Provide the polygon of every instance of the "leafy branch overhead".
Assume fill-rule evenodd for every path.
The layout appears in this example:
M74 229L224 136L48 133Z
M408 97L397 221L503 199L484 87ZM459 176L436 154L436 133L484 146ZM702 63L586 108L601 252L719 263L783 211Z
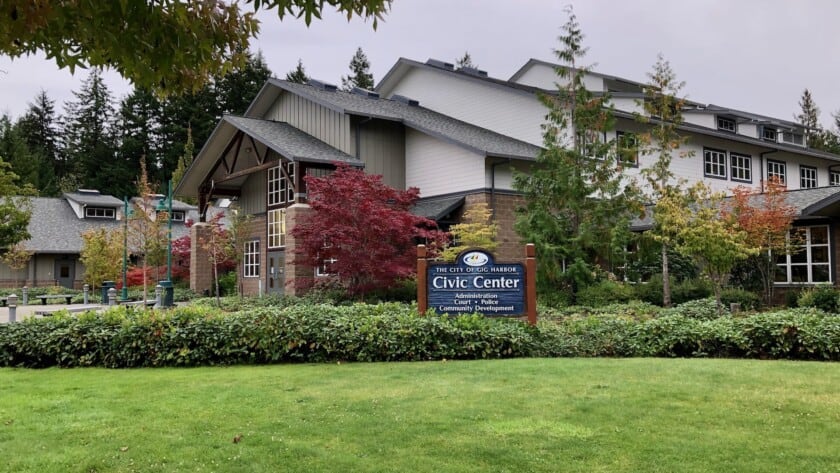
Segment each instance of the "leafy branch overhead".
M258 35L260 27L256 12L274 10L282 21L287 15L303 19L308 26L313 18L320 19L325 6L329 6L350 18L357 17L372 21L374 29L389 8L392 0L246 0L242 2L215 0L108 1L98 2L75 0L60 2L21 0L1 0L0 8L0 53L14 58L42 52L61 68L111 67L136 85L165 93L199 90L211 76L225 73L246 60L250 40Z

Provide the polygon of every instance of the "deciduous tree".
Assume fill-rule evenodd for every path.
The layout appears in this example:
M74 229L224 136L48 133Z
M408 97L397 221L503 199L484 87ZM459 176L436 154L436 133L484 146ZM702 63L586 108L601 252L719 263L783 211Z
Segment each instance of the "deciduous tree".
M11 165L0 156L0 248L9 248L20 242L30 238L28 227L31 215L31 201L28 197L37 195L37 191L30 185L26 184L21 185L18 177L11 169Z
M781 254L788 254L791 250L791 242L788 235L797 212L797 208L787 203L785 196L785 186L774 177L768 181L764 192L740 186L734 189L732 201L727 210L733 215L746 236L746 242L756 250L756 257L759 262L758 267L763 282L765 303L772 304L774 288L775 258Z
M0 257L0 259L10 268L15 271L16 279L16 285L19 285L18 275L20 270L26 268L34 252L26 248L25 244L21 243L18 243L8 248Z
M756 250L747 242L747 234L739 225L736 217L722 207L723 195L712 193L708 187L701 182L693 186L686 194L678 193L665 195L655 209L657 216L670 233L675 235L676 250L685 255L692 257L701 269L712 281L719 313L722 313L721 296L722 287L726 282L731 270L737 262L755 254ZM688 201L693 204L691 211L686 211Z
M155 211L156 200L153 196L152 187L148 179L144 160L140 160L141 173L136 182L138 197L132 201L132 214L129 218L127 238L129 242L129 247L132 253L141 257L141 263L143 270L143 299L148 300L148 286L149 268L159 266L165 255L167 231L163 224L167 221L158 217Z
M85 267L85 282L91 285L91 289L95 289L102 281L117 280L121 274L123 251L123 235L121 230L109 230L105 228L99 228L86 231L82 233L83 246L80 252L80 261Z
M383 184L381 175L370 175L344 164L338 164L335 172L325 177L306 177L307 189L312 213L296 224L290 233L296 240L296 261L315 269L329 261L328 273L342 284L352 295L363 296L373 290L391 287L399 280L414 275L416 270L416 244L418 240L429 245L433 253L446 242L446 234L436 229L435 221L414 215L409 210L419 197L419 189L398 190Z
M497 246L496 237L498 230L498 226L492 222L492 213L486 203L477 203L464 212L461 223L454 225L449 230L454 242L442 252L441 257L446 261L454 261L459 253L468 248L481 248L491 252L495 251Z
M281 20L287 15L304 19L307 25L315 18L320 18L324 6L330 6L350 18L355 16L373 20L373 28L390 6L390 0L246 0L242 2L230 2L221 0L189 1L164 0L153 2L119 1L94 2L75 0L60 2L12 0L3 2L0 18L0 54L16 57L42 52L61 68L94 67L111 67L137 86L164 92L197 91L214 76L221 76L233 66L244 64L250 40L258 35L260 25L254 13L264 10L275 10ZM245 11L240 7L249 5L253 11Z

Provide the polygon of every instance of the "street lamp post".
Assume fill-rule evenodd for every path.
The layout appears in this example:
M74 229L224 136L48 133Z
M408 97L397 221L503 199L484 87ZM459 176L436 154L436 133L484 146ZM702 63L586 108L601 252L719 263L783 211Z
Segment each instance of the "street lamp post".
M159 202L156 211L167 211L167 279L159 283L164 288L163 306L171 306L173 301L173 296L174 288L173 288L171 271L172 267L172 206L173 202L172 191L172 183L170 178L168 183L167 198L163 201Z
M128 201L127 197L124 197L124 212L123 216L124 224L124 241L122 275L123 279L122 281L121 300L125 302L128 298L127 281L127 237L129 212Z

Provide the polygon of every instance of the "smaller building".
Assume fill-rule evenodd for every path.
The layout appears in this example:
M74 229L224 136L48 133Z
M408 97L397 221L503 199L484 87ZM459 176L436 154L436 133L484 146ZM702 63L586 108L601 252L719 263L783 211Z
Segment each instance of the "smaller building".
M15 270L0 261L0 287L21 287L58 286L81 289L84 283L84 266L79 259L83 245L82 234L87 231L102 228L113 230L123 229L126 224L124 213L124 201L113 196L101 194L98 190L81 190L65 193L59 198L49 198L37 197L31 198L32 212L28 229L31 237L22 243L25 249L33 253L25 269ZM188 234L186 222L198 220L197 208L173 199L173 215L172 240ZM155 195L151 201L154 208L165 196ZM140 198L132 198L133 203L139 202Z

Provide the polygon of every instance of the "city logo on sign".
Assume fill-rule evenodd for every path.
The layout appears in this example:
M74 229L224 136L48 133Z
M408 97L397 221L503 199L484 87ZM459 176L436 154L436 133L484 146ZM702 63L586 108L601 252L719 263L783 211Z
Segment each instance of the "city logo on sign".
M471 267L478 267L486 265L489 261L489 257L483 252L474 251L468 253L463 256L462 261L467 265Z

